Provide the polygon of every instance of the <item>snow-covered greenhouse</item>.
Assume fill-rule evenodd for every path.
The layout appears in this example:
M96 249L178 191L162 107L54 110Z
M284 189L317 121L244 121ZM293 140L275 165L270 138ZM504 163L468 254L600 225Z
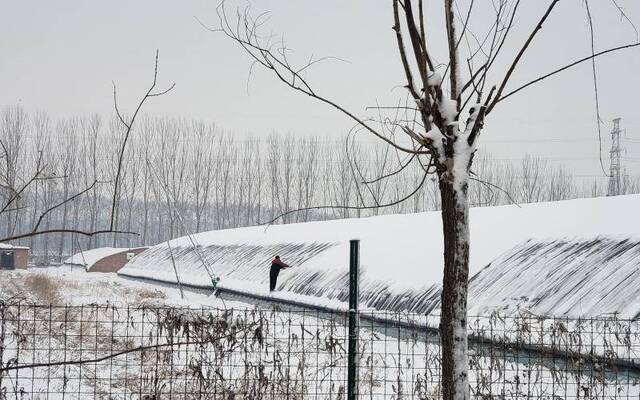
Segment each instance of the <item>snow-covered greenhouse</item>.
M360 299L362 307L376 310L425 313L437 311L442 277L443 252L441 215L437 212L231 229L201 233L177 239L152 247L129 262L118 274L130 278L147 279L175 285L178 278L183 286L208 290L213 288L212 278L219 278L218 290L252 297L295 302L315 307L346 308L348 299L349 239L361 239L361 270ZM640 287L640 220L636 211L640 202L640 195L624 196L508 206L477 208L471 209L470 313L486 313L498 309L509 313L525 309L533 313L571 315L619 313L628 317L638 317L640 302L634 294ZM268 287L270 260L277 254L294 268L282 270L276 292L270 295ZM629 295L614 295L625 290Z

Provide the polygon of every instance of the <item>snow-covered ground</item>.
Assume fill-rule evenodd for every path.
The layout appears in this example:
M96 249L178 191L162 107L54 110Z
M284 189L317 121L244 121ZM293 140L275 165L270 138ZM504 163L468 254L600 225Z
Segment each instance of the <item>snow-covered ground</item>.
M219 287L269 296L267 288L270 259L277 253L294 268L281 271L276 296L316 304L344 307L348 291L347 277L349 254L349 240L356 238L361 240L361 299L364 307L401 311L425 312L435 305L442 276L443 252L441 215L437 212L415 214L376 217L283 225L253 227L207 232L172 240L171 245L180 281L184 283L206 287L212 284L207 268L220 277ZM471 275L475 274L497 257L526 240L590 238L600 236L640 238L640 218L636 211L640 205L640 195L573 200L558 202L471 209ZM163 243L146 251L127 264L119 273L175 283L176 277L167 243Z
M0 274L0 287L5 288L12 283L10 296L18 295L39 303L30 307L29 302L6 307L8 337L5 341L4 357L15 365L95 359L120 351L125 354L99 362L29 368L11 371L0 384L10 395L24 393L30 398L69 399L98 398L123 399L168 398L192 398L183 393L194 393L193 397L217 398L218 393L234 393L237 399L255 391L272 398L307 397L332 399L344 397L346 371L347 321L345 313L328 315L312 311L293 313L287 311L227 308L207 296L190 293L182 301L176 289L122 279L113 274L89 273L67 267L10 271ZM472 391L477 398L531 398L572 397L586 389L598 394L597 398L636 398L638 394L638 377L625 371L593 370L589 365L573 366L559 359L552 363L524 353L508 353L502 344L487 348L488 343L482 346L472 343L470 379ZM360 393L367 398L436 398L439 387L440 356L437 342L428 334L406 334L394 325L377 326L369 321L361 324ZM545 338L545 343L558 342L560 347L566 348L571 332L558 333L546 325L544 336L531 329L516 328L520 342L532 343ZM167 304L199 306L194 310L153 307ZM46 306L47 301L73 303L84 307ZM495 319L495 330L498 337L504 332L505 323ZM200 304L221 307L200 311ZM393 319L399 321L410 317L396 314ZM593 340L586 340L581 346L593 346ZM150 347L144 351L134 350L140 346Z
M114 273L88 273L83 270L66 266L60 267L36 268L0 271L0 300L9 300L13 302L20 300L41 304L68 305L109 304L117 306L132 306L150 305L193 307L225 307L244 308L253 306L244 303L224 301L215 297L188 291L184 291L184 299L177 288L129 280L118 276Z
M65 266L0 272L1 298L26 299L27 306L6 308L8 315L22 315L24 323L14 326L8 317L10 335L5 353L7 359L15 358L22 364L100 357L110 353L165 342L179 343L189 341L189 332L198 332L204 320L208 331L225 327L220 336L239 331L238 342L232 340L229 348L204 351L200 345L175 345L143 354L137 351L105 362L20 370L0 384L12 394L24 390L35 397L49 393L48 398L141 398L158 390L165 395L207 388L209 394L222 391L214 386L229 382L239 394L254 382L261 382L244 363L265 366L259 371L272 383L265 393L302 393L301 397L320 391L322 398L338 398L343 391L346 372L346 318L344 313L325 315L317 312L295 313L253 309L242 303L225 302L203 294L187 292L182 300L176 288L129 280L112 273L90 273ZM603 397L638 397L638 379L635 374L584 367L567 367L562 359L550 363L524 353L505 354L503 346L487 348L473 343L470 377L472 390L478 397L507 396L515 398L547 397L552 395L571 397L585 388L596 391ZM428 398L438 391L439 347L427 335L401 333L399 326L385 325L383 329L368 320L361 325L360 339L362 343L361 393L374 398L390 398L390 394L400 392L410 397ZM585 353L594 346L594 338L574 342L574 331L555 326L557 321L538 322L544 329L532 324L536 317L522 320L495 318L491 324L470 322L473 334L490 333L500 339L528 343L556 343L561 350L577 348L572 354ZM199 363L229 366L222 369L223 379L204 373L200 382L186 368ZM636 359L635 354L613 340L619 329L605 337L609 346L627 359ZM79 308L41 307L50 303L84 305ZM155 305L190 306L196 310L155 308ZM394 314L393 320L412 322L413 315ZM200 306L211 307L210 312L200 310ZM593 354L608 347L600 345ZM295 292L282 294L296 298ZM262 326L259 339L254 335ZM638 349L633 340L630 349ZM283 358L276 364L275 355ZM39 304L29 308L30 301ZM195 325L187 330L187 322Z

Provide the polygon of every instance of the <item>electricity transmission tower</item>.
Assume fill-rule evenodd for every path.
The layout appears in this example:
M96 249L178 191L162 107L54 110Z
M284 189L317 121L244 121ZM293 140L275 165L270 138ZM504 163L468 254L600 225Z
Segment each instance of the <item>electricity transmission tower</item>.
M615 196L621 194L621 154L622 150L620 142L620 136L621 132L620 125L620 118L616 118L612 120L614 125L611 134L612 143L610 151L610 170L607 196Z

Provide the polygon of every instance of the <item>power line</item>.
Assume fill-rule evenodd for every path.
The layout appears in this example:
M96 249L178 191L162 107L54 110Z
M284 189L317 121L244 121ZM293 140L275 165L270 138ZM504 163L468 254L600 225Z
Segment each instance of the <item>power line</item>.
M578 138L554 138L532 139L484 139L479 142L480 144L519 143L559 143L598 142L597 138ZM236 143L259 142L267 142L272 135L231 134L223 132L219 132L208 135L205 135L205 139L211 139L218 140L222 137ZM278 137L286 139L292 136L295 141L300 141L305 140L317 143L331 143L344 144L346 139L341 137L329 138L325 137L321 138L315 135L287 135L283 134ZM188 139L189 134L185 133L175 138L163 139L172 142L197 142L203 140L193 137ZM99 139L120 139L121 135L110 132L97 134ZM68 136L68 133L56 132L49 132L41 137L56 138L64 138ZM373 138L366 139L358 139L357 142L362 143L383 144L380 140ZM144 141L148 140L157 141L161 139L160 135L145 136ZM28 138L36 138L40 136L32 133L23 133L22 136ZM625 138L625 142L640 143L640 139L630 138ZM135 130L140 134L147 134L148 130ZM78 136L79 140L82 141L82 136Z

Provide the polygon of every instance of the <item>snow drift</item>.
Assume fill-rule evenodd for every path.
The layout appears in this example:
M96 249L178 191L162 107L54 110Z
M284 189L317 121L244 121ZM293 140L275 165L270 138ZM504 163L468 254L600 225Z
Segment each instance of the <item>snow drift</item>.
M279 278L277 296L315 304L345 305L348 289L347 283L349 240L355 238L361 239L361 300L364 306L383 310L428 312L437 307L443 264L442 223L439 211L415 214L396 215L283 225L242 228L207 232L172 240L171 247L180 279L184 283L204 287L212 287L211 280L203 264L202 259L220 279L219 287L268 296L268 274L270 259L277 253L294 268L283 270ZM640 220L636 213L640 200L640 194L616 197L572 200L559 202L471 209L471 251L470 276L475 274L497 257L527 240L589 238L600 236L640 237ZM126 276L147 278L167 282L176 282L169 247L164 243L149 249L128 263L119 273Z

